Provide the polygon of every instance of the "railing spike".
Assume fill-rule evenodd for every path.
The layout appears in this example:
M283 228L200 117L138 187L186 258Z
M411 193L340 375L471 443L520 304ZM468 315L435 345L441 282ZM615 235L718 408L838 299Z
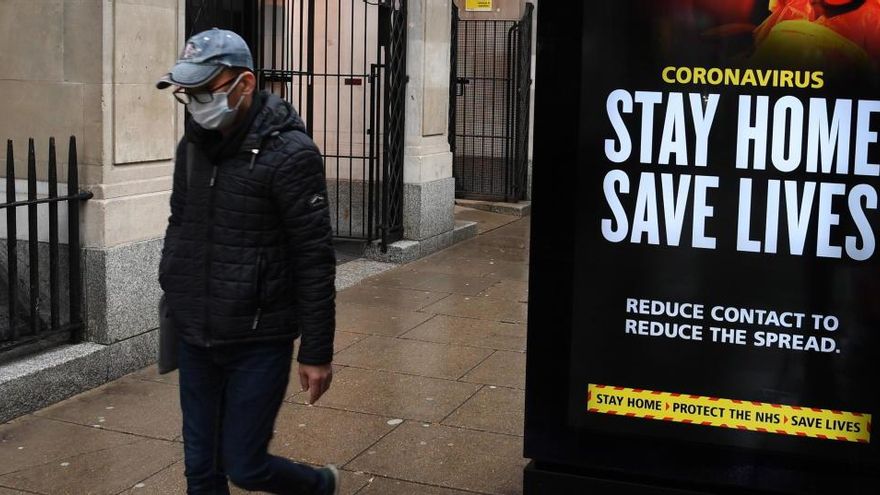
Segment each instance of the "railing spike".
M17 339L18 335L18 328L17 324L18 316L18 267L17 244L17 230L16 213L14 208L9 208L6 213L7 223L7 260L8 290L9 308L8 312L9 330L7 336L0 336L0 340ZM10 138L7 142L6 175L6 201L11 203L16 201L16 189L13 142Z
M29 261L28 269L29 275L29 282L30 333L33 337L40 332L39 308L40 304L39 297L39 253L38 230L38 212L37 203L28 205L28 239ZM37 201L37 179L35 146L34 139L30 137L28 148L28 173L27 179L28 189L28 201Z
M70 321L72 325L77 325L81 333L82 330L81 301L82 286L80 261L80 225L79 214L80 200L70 200L68 204L69 268L69 305ZM68 178L68 196L79 195L77 147L76 138L71 135L69 143ZM73 335L73 339L78 340L82 335Z
M59 262L58 203L53 201L48 204L49 212L49 255L50 277L50 331L57 331L60 326L60 309ZM54 137L50 137L49 144L48 185L48 196L50 200L58 197L57 183L57 173L56 146Z

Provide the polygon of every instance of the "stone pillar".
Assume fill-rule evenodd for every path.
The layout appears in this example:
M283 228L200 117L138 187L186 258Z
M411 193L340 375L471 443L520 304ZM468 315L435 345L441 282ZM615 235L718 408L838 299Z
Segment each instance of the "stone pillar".
M404 234L406 240L419 242L418 256L423 256L452 245L455 224L453 217L455 186L452 170L452 156L448 142L448 131L451 24L451 0L410 0L408 4L409 27L408 33L407 70L410 80L407 88L406 109L406 129L404 159Z
M87 341L112 346L110 378L143 366L154 360L158 322L157 305L160 294L157 279L157 270L168 215L174 152L182 129L182 113L169 91L156 90L155 82L173 63L184 38L184 0L99 0L100 14L81 27L82 33L97 29L101 34L101 44L90 62L100 68L97 75L100 83L87 103L100 107L97 120L101 132L96 136L93 156L87 156L86 186L95 195L86 205L83 218L85 258L84 271ZM88 3L68 0L65 5Z

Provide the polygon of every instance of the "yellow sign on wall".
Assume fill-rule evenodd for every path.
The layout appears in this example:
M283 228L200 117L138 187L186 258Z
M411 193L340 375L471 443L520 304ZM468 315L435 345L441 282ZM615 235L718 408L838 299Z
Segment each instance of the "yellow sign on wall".
M466 11L492 11L493 9L492 0L466 0Z
M851 412L746 401L591 384L588 388L588 409L590 413L597 413L705 426L744 430L770 434L789 435L847 442L869 443L871 436L871 415Z

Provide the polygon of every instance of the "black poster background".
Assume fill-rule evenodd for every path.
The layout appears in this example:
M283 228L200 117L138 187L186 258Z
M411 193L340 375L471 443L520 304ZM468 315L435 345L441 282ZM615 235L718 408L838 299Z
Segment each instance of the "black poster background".
M816 223L812 221L803 257L787 254L786 223L780 218L779 255L745 253L735 250L740 177L753 177L753 232L763 231L762 184L771 179L843 183L880 185L877 177L776 172L769 163L766 171L735 169L738 94L768 95L772 103L782 95L794 95L806 103L810 97L828 98L830 109L835 98L880 99L878 79L846 70L826 73L823 89L672 85L662 82L661 71L665 66L742 67L734 56L750 49L744 39L707 40L703 33L715 21L692 2L640 0L613 0L572 7L569 14L582 18L582 46L565 48L549 26L540 27L536 119L535 228L550 236L550 228L539 228L541 218L560 230L568 218L570 232L558 232L554 246L534 234L528 388L541 387L549 369L567 373L551 389L566 396L564 412L548 410L562 404L543 392L527 392L526 452L534 457L571 464L587 464L607 457L595 445L625 450L643 442L711 446L735 453L761 453L853 465L877 465L880 455L875 438L867 445L669 423L587 413L586 400L588 383L868 413L880 418L880 337L880 252L865 261L816 258ZM840 329L834 334L842 353L830 354L712 344L706 327L703 343L624 334L627 297L730 306L833 315L840 317ZM654 172L659 173L712 175L720 177L720 187L710 193L708 202L716 208L707 225L707 234L717 238L716 250L689 248L691 215L686 215L680 248L606 241L601 234L601 219L612 218L602 187L605 174L615 168L629 174L631 191L623 206L631 215L641 172ZM710 140L708 168L655 164L666 105L655 107L654 164L638 163L640 113L624 116L634 140L633 156L626 163L614 164L605 157L604 140L615 137L606 109L607 96L615 89L654 91L691 93L719 93L721 98ZM559 201L542 212L540 199L552 199L549 185L541 180L541 158L564 158L540 147L562 141L561 136L577 133L577 159L556 169L555 174L570 173L576 183L555 187L555 194L576 194L576 201ZM541 80L543 52L555 48L559 56L580 55L580 67L573 63L572 82L579 82L578 95L551 95L542 83L559 91L566 82ZM565 98L579 108L579 121L570 123L561 113L555 129L542 128L542 102L561 110ZM855 233L844 199L833 204L842 224L832 229L832 244L843 246L843 237ZM536 292L564 289L571 283L570 308L550 316L550 295ZM564 13L548 8L538 14L562 26ZM565 324L568 334L553 343L536 341L554 338L553 324ZM866 210L875 234L880 234L880 212ZM561 362L537 370L552 348ZM873 144L869 162L880 163L880 145ZM688 112L688 143L692 158L694 139ZM561 268L551 268L548 260L553 247ZM546 173L543 181L563 181L565 177ZM755 22L767 16L766 9L755 11ZM880 118L874 118L870 129L880 132ZM545 67L542 73L559 75L564 71ZM776 68L798 70L781 60ZM807 329L791 333L825 336ZM563 274L570 258L571 278Z

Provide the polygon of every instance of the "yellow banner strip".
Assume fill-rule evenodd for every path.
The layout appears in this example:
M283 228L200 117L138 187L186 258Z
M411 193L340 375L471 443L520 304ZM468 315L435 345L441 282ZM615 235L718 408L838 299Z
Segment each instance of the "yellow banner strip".
M859 413L708 397L594 384L590 384L587 392L588 412L595 413L751 431L765 433L796 436L838 441L869 443L871 434L871 415Z

